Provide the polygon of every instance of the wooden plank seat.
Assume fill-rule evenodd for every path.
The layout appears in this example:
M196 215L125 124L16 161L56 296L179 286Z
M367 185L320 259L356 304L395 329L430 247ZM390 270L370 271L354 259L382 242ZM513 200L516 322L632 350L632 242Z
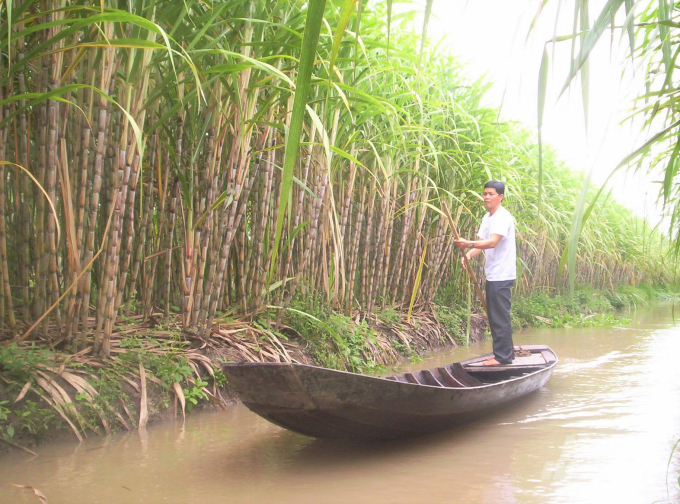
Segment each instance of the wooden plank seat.
M437 369L442 380L448 387L457 388L466 388L466 385L454 377L449 370L445 367L438 367Z
M444 387L444 385L434 374L431 370L426 369L421 371L420 373L427 385L435 386L440 387Z
M473 387L483 385L481 381L467 373L463 367L460 363L455 363L448 366L450 370L453 377L467 387Z
M408 372L403 375L406 379L408 383L417 384L422 384L416 377L413 373Z

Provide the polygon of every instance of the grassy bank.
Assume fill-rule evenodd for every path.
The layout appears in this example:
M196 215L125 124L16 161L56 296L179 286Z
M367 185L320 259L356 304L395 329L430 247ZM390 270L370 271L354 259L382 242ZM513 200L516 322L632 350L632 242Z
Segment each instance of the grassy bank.
M104 360L91 356L89 352L72 355L32 343L0 347L0 435L7 445L30 446L62 434L81 439L91 433L104 434L140 428L150 422L181 417L196 407L220 407L234 400L219 366L222 362L247 361L295 361L365 373L380 373L403 359L419 360L423 355L444 347L464 345L489 335L485 320L481 313L471 313L467 305L433 306L432 310L411 315L389 308L368 317L350 317L304 298L298 298L275 330L277 313L272 311L252 322L223 319L209 343L181 330L181 323L144 327L137 318L120 325L112 340L112 359ZM621 308L646 305L656 299L668 299L673 295L669 291L645 285L612 291L599 291L583 288L574 296L538 294L516 298L513 307L513 323L516 330L532 326L575 327L627 323L620 315Z
M637 286L625 286L616 290L602 291L595 290L582 285L575 293L573 297L567 294L550 295L546 294L534 294L517 299L513 306L512 318L514 328L519 329L527 327L580 327L627 323L627 319L621 316L620 312L625 309L643 307L656 300L671 300L677 295L666 287L657 287L647 284L641 284Z

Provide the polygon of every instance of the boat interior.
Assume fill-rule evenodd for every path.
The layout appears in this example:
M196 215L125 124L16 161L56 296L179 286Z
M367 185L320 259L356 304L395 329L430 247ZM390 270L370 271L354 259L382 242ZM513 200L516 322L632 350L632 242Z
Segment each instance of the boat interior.
M385 377L389 380L407 383L447 388L465 388L485 385L523 376L553 365L557 360L555 355L548 347L516 347L514 360L511 364L487 366L483 362L493 355L487 355L461 362L424 370L408 372L392 376Z

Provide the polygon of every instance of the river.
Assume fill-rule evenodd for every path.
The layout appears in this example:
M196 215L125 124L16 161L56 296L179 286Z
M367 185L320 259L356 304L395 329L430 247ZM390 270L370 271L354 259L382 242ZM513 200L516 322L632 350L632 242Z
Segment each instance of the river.
M39 503L33 492L10 484L33 486L45 495L49 504L108 503L398 503L631 503L680 502L680 446L671 459L672 448L680 436L680 325L674 319L670 303L633 314L631 324L619 327L576 329L529 329L515 335L516 344L548 344L561 358L550 383L533 396L482 421L447 432L405 441L363 445L315 440L278 428L237 405L225 411L192 414L186 421L152 426L141 436L138 432L88 440L81 444L66 441L37 447L38 458L18 452L0 457L0 503ZM409 366L414 369L430 367L490 351L489 341L471 346L443 351Z

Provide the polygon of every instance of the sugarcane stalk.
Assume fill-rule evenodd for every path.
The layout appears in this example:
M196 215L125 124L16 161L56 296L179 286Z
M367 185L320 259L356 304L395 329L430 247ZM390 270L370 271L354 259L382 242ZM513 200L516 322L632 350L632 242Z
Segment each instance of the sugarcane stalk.
M415 197L415 185L417 180L410 174L406 184L407 190L404 196L405 203L408 207L405 213L403 221L403 227L401 231L401 237L399 246L394 264L391 293L391 299L396 300L399 286L403 284L402 274L404 263L404 256L408 237L410 233L411 223L413 211L413 204Z
M383 268L384 272L383 277L381 310L382 308L384 310L388 301L387 296L387 291L389 280L390 279L388 273L391 267L391 251L393 239L394 223L394 219L391 217L394 215L397 199L397 195L398 185L394 182L392 182L391 204L387 221L387 233L385 251L385 256Z
M227 236L224 244L221 249L228 254L231 248L232 242L245 211L250 191L256 174L252 173L246 181L245 187L241 195L243 203L237 206L237 210L230 217L230 222L227 228ZM212 323L218 306L218 301L222 301L221 294L223 288L224 272L226 265L226 260L223 267L218 272L215 295L212 298L208 315L208 320L204 330L204 337L207 337L212 327Z
M89 222L87 226L83 264L89 264L94 255L95 235L100 203L100 195L102 187L102 175L109 137L108 133L110 114L109 102L102 96L98 96L97 140L95 144L96 148L92 169L92 180L89 209ZM89 323L89 308L92 284L92 269L88 269L81 281L83 296L81 312L81 328L79 336L79 345L82 349L86 344L86 340ZM103 90L109 90L115 66L115 49L111 47L102 49L99 76L100 74L99 87ZM104 26L104 33L106 37L113 37L113 26L107 22ZM100 296L102 287L100 283Z
M196 267L196 277L192 294L192 313L190 319L190 327L197 330L204 289L205 273L209 258L214 247L210 247L216 242L212 238L212 232L217 231L214 215L211 209L217 197L220 177L219 172L221 164L225 136L227 132L226 117L220 114L216 114L211 130L207 156L209 163L209 170L207 176L209 183L205 209L206 215L201 233L202 237L199 256ZM215 94L216 103L220 103L222 94L222 85L218 84Z
M81 271L81 265L80 260L81 252L77 244L74 209L72 198L73 193L70 178L66 139L63 135L60 140L58 164L60 186L62 195L62 205L64 216L64 225L68 257L67 284L71 286L65 293L66 319L63 332L63 336L70 344L74 328L74 317L76 305L76 294L78 286L75 280Z
M410 251L406 255L406 266L405 270L408 278L412 282L407 289L403 289L402 301L402 305L407 305L412 292L416 279L416 273L419 267L420 258L423 248L423 234L422 230L425 217L427 213L424 207L419 206L413 209L416 213L417 221L413 233L412 246L406 249ZM427 201L429 194L429 186L427 186L420 192L422 200Z
M10 329L14 329L16 324L13 307L11 291L9 280L9 269L7 260L6 235L6 218L5 214L6 196L6 172L4 164L0 164L0 264L2 279L2 287L0 290L0 327L4 326L5 322L5 317L7 316ZM7 142L8 134L7 127L3 127L0 131L0 161L5 161L5 146ZM4 120L4 107L0 105L0 121ZM0 101L3 101L3 85L0 83ZM2 70L2 64L0 61L0 70ZM5 314L5 307L8 309Z
M369 265L371 262L371 254L373 254L372 241L372 231L373 215L375 206L376 190L375 179L371 177L370 190L370 201L365 215L366 225L365 233L362 233L364 238L362 250L363 250L361 274L360 293L359 299L365 310L369 303L367 292L368 286L368 279L374 272L370 270Z
M271 262L272 262L274 248L275 234L275 229L272 227L275 221L271 220L269 223L269 236L270 240L266 258L264 264L263 270L261 272L261 278L260 283L264 285L267 278L267 273L273 270ZM274 173L274 185L273 208L277 208L280 204L281 192L281 184L282 174L277 169ZM284 229L294 230L296 227L286 228L288 221L288 215L284 215ZM281 267L280 265L278 271L280 276ZM268 293L262 293L263 297ZM272 147L274 144L274 140L272 140ZM276 153L274 153L274 161L275 157ZM277 278L274 275L273 278ZM285 279L285 277L280 278Z
M152 176L149 182L149 193L144 200L144 208L142 214L142 220L140 228L137 234L138 238L132 269L129 280L129 297L134 298L137 291L137 285L140 273L143 269L143 259L147 242L147 232L149 224L149 220L152 212L152 207L154 188L154 180ZM130 316L131 310L131 303L126 306L126 316ZM152 148L152 160L155 151Z
M141 157L144 153L140 152L132 128L129 128L127 135L124 137L126 141L126 169L129 173L129 180L127 184L127 203L125 207L127 211L127 233L123 241L121 266L118 275L118 286L115 298L113 322L120 308L127 283L127 275L129 270L133 249L133 244L135 221L135 207ZM142 73L141 85L135 86L136 94L132 102L131 115L136 118L139 127L143 128L145 124L146 114L144 107L148 92L149 78L149 73L147 69L151 56L151 50L144 50L142 60L142 68L146 69ZM130 85L130 94L132 91L132 85ZM123 226L119 233L123 233Z
M58 169L57 162L57 156L59 145L59 128L60 102L53 100L49 100L47 106L48 140L46 162L45 191L55 207L57 202L56 190ZM48 280L48 296L49 304L53 304L60 296L57 274L57 254L56 217L49 212L45 215L46 221L46 252L44 260L47 264ZM50 55L48 72L49 76L49 89L56 89L61 83L63 52L55 51ZM58 306L54 311L58 331L61 331L61 313ZM63 18L63 12L54 11L49 15L52 20L59 20ZM48 37L56 36L57 28L53 27L48 30ZM53 49L58 49L63 45L63 41L59 41ZM56 1L53 6L57 7Z
M288 292L284 300L283 309L278 316L278 324L280 324L282 314L288 307L295 293L295 290L303 272L312 250L314 250L318 234L317 232L319 225L319 219L328 181L327 175L324 175L321 180L317 198L314 202L314 208L312 218L310 233L310 243L305 249L300 266L295 277L291 282Z
M361 189L362 193L361 200L357 215L354 221L354 228L350 250L348 273L348 284L350 288L346 302L346 314L351 316L355 294L356 282L356 272L359 254L359 244L363 227L364 212L367 195L367 187L364 185Z
M285 260L282 266L283 273L281 277L283 284L280 290L279 304L283 303L284 296L288 277L288 273L292 265L293 251L298 241L296 235L290 239ZM297 188L297 198L292 229L295 230L301 223L304 210L305 198L306 191L301 188ZM302 181L306 187L309 179L310 168L312 160L313 146L310 145L305 161L304 165ZM310 143L313 144L316 134L316 126L312 124L310 135Z
M33 235L32 231L33 225L32 221L33 215L29 198L31 191L30 178L24 175L20 177L21 189L17 195L19 206L21 246L20 244L19 265L22 306L23 304L22 319L27 324L31 317L31 301L29 289L30 277L30 271L33 266L31 262L31 252L32 248L30 244ZM19 118L19 148L18 146L20 164L27 170L31 171L31 143L29 139L30 118L26 110L26 100L22 98L19 102L20 111ZM20 36L17 40L17 60L22 61L25 56L25 38ZM20 95L26 95L26 80L24 71L18 71L17 76ZM19 30L23 29L24 23L18 25Z
M78 192L77 207L75 219L76 235L76 240L77 248L80 254L80 262L82 265L86 255L86 250L85 232L87 224L85 220L87 209L87 204L88 184L91 184L91 176L92 160L90 155L91 129L90 124L92 120L93 102L93 93L87 93L88 102L85 108L87 115L87 121L82 121L80 129L81 132L79 166L80 166L80 175L77 180L78 184ZM81 318L81 311L83 308L83 300L85 288L82 279L77 289L75 304L72 319L72 331L77 333L78 323Z
M167 241L165 259L166 257L165 268L165 274L163 286L164 292L164 313L165 317L169 317L170 311L172 284L172 252L174 241L174 234L176 223L176 213L177 207L180 203L180 194L181 190L179 181L176 181L174 186L172 199L169 208L168 220L169 228L167 234Z
M265 172L265 185L263 199L263 204L259 209L262 215L260 222L260 241L257 245L258 256L255 259L255 266L253 270L253 283L252 298L252 310L255 314L261 309L265 287L267 272L269 271L268 264L268 259L272 259L268 252L272 250L271 240L273 234L270 229L270 242L267 248L267 253L268 257L263 257L264 253L263 248L267 223L271 221L271 215L272 199L276 202L276 194L272 197L272 190L275 178L274 168L275 160L275 150L270 150L269 155L268 166ZM280 187L279 183L276 187Z
M252 232L253 238L253 247L254 253L252 257L247 286L247 291L251 296L251 308L254 313L259 309L260 299L260 294L264 287L264 283L259 283L265 279L260 274L263 269L264 257L263 258L265 233L270 211L271 203L271 195L274 178L274 164L273 151L267 152L267 160L264 164L266 169L260 171L261 185L255 209L259 213L259 217ZM243 251L245 241L241 241L240 258L244 260Z
M374 252L371 258L371 268L372 274L369 279L368 296L368 313L372 313L374 307L376 295L375 290L381 279L384 274L382 265L385 259L385 237L386 231L384 223L389 204L388 193L388 181L386 180L383 184L381 192L381 200L378 225L376 229L377 232L375 241Z

